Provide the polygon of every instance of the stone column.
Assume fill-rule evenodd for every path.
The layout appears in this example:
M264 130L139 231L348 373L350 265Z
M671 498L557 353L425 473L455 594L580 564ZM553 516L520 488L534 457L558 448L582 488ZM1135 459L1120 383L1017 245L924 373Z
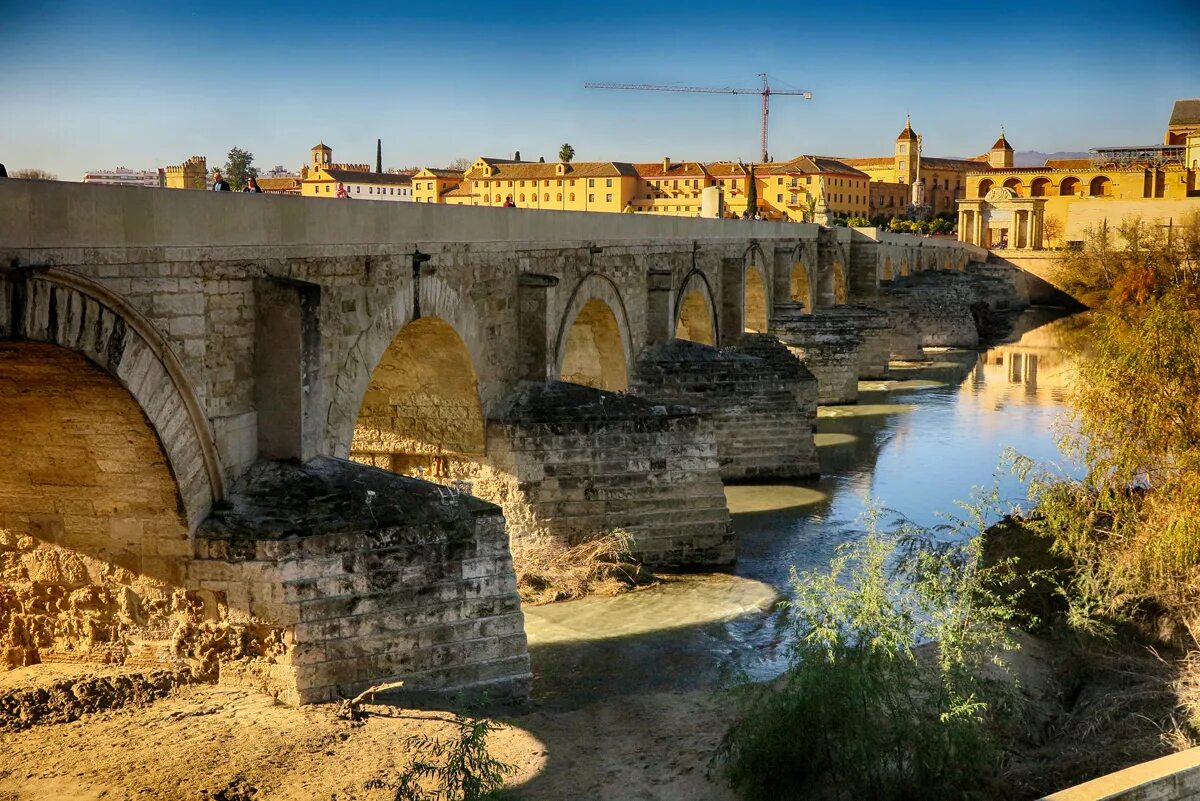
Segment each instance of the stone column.
M320 453L322 432L320 362L321 337L319 320L321 303L321 289L319 285L283 278L262 278L255 282L255 335L254 388L259 458L308 460Z
M557 277L533 273L521 273L518 280L518 328L520 377L527 380L544 381L548 379L552 370L552 359L547 318L548 290L560 283Z
M670 270L650 270L648 274L647 287L648 294L647 317L647 344L651 345L670 340L675 334L673 276ZM719 331L714 331L715 335L719 336ZM720 321L714 321L719 327Z

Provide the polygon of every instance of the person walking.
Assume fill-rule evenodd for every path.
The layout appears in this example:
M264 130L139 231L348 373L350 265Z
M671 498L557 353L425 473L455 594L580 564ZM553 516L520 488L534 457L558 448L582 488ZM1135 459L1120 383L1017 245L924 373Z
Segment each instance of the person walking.
M511 196L507 196L503 204L503 207L510 208L515 208L516 206L515 202L513 201L513 197Z
M223 179L219 170L214 172L213 191L231 191L228 183Z
M249 177L246 185L243 189L242 192L261 193L264 191L259 186L255 177Z

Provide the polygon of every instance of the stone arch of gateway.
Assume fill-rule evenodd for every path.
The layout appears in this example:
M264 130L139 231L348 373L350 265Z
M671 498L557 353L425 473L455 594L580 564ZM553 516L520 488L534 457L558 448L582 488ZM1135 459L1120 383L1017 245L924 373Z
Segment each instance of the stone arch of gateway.
M823 229L814 225L366 203L11 181L0 183L0 412L10 433L0 444L7 470L0 475L0 553L10 567L0 587L0 669L52 660L190 664L204 676L263 689L290 703L331 700L382 681L403 679L407 689L523 696L532 681L509 541L527 537L572 544L620 528L631 534L636 555L651 566L727 566L737 557L722 482L807 478L820 473L812 433L817 403L854 403L858 378L884 375L890 357L918 358L924 345L975 345L970 303L1014 303L1021 283L973 245L858 229Z

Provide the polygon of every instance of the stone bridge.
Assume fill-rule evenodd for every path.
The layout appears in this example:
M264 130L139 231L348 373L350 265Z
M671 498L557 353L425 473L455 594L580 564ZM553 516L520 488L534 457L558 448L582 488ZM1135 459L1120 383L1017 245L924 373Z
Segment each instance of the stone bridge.
M882 376L890 356L918 358L923 344L975 344L969 309L981 292L966 267L986 253L963 243L809 225L302 199L0 180L0 418L6 432L0 488L0 667L57 659L186 664L221 681L255 685L292 702L326 700L399 676L414 690L468 689L520 695L528 690L529 668L509 541L571 543L623 529L644 562L666 567L730 564L735 550L721 480L800 478L819 472L811 432L818 402L854 402L858 378Z

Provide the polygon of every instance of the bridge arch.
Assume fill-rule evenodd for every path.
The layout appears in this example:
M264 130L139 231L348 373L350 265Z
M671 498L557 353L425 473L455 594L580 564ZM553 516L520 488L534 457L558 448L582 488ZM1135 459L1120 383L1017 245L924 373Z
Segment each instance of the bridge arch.
M746 251L743 269L742 294L743 330L747 332L766 333L768 329L772 296L770 282L768 264L764 252L757 243L751 243Z
M350 458L402 474L418 475L434 479L456 478L475 472L469 467L485 455L485 423L476 370L469 348L454 327L441 317L423 316L407 323L394 337L375 366L360 405L350 447Z
M718 340L716 307L708 280L701 271L693 270L683 280L674 311L675 326L674 337L716 346Z
M349 455L363 402L377 367L401 331L413 321L413 284L407 283L377 307L373 308L368 327L360 332L342 356L329 385L332 389L327 415L325 433L326 452L345 458ZM420 276L422 318L435 317L449 325L466 348L473 365L484 364L487 351L487 337L472 303L451 285L435 274ZM500 399L505 388L501 381L485 372L478 375L479 394L485 410Z
M57 346L76 353L114 379L136 403L161 447L177 486L187 527L191 530L206 517L214 501L225 497L224 475L216 443L202 403L179 358L159 330L128 302L102 285L67 270L48 268L11 278L7 292L0 283L0 306L7 306L7 314L0 313L0 336Z
M632 363L632 339L625 306L618 289L611 279L597 273L588 273L576 287L562 316L556 341L554 372L561 380L615 392L627 390L629 385L629 367Z
M791 301L803 304L804 312L811 314L815 306L815 284L810 270L803 260L798 259L793 262L790 277L789 297Z
M887 281L891 281L894 277L894 271L892 259L890 255L883 256L881 276L880 280Z

